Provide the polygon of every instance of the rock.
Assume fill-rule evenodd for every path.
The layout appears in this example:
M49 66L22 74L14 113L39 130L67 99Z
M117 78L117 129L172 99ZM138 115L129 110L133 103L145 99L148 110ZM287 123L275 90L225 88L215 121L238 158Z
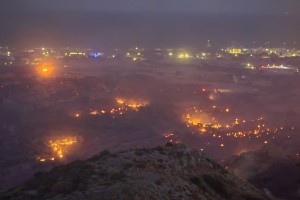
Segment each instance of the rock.
M85 161L77 161L64 166L58 167L31 180L21 187L28 190L15 192L7 192L2 195L1 199L5 199L9 200L13 199L26 200L28 196L28 191L37 191L36 195L29 199L38 200L70 200L81 199L108 200L147 199L156 200L160 199L209 200L215 199L246 200L252 199L269 200L275 199L263 191L256 188L247 181L243 181L225 170L216 163L197 151L181 144L168 144L164 146L151 149L133 149L112 154L105 151L94 157Z

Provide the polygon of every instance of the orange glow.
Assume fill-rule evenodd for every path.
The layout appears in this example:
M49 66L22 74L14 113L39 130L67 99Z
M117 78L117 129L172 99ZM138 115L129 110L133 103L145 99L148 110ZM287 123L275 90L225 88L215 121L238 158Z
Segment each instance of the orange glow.
M166 132L168 133L164 133L163 136L165 138L170 142L173 143L180 143L180 142L177 138L175 134L171 132Z
M183 116L183 120L187 125L188 126L198 126L202 128L211 127L209 126L217 127L218 125L215 126L212 124L213 120L206 114L201 111L203 110L197 110L196 108L192 108L194 109L189 113L188 113ZM206 132L203 128L201 132ZM199 130L201 130L200 128Z
M98 115L98 111L94 110L95 111L91 111L90 114L91 115Z
M239 124L239 120L240 119L236 118L234 124L237 125Z
M188 124L196 126L201 125L201 119L199 118L194 117L192 118L190 117L185 119L188 119L186 121Z
M70 154L71 147L73 147L77 142L77 137L67 137L62 139L50 140L47 144L47 145L51 150L51 151L50 155L39 157L37 159L39 162L54 161L57 159L61 159L65 157L69 152Z
M63 158L64 156L68 151L69 147L73 145L77 142L77 138L75 137L69 137L65 138L52 141L51 139L49 142L49 146L51 147L53 154L57 156L59 158Z
M116 99L117 103L120 104L124 104L125 101L123 100L125 99L117 98Z
M220 124L216 124L212 125L212 128L217 129L223 128L222 127L222 125Z
M116 98L116 102L121 105L123 105L127 107L137 111L138 109L139 111L139 108L147 106L150 103L144 100L130 100L122 98Z
M41 65L36 69L37 73L40 77L50 77L54 75L53 70L54 72L52 65L50 64L44 64L42 65Z
M206 128L203 127L198 130L202 133L205 133L207 131Z
M104 115L104 114L112 116L114 119L116 116L117 115L125 115L127 111L139 111L140 108L143 107L147 106L149 103L148 101L142 100L129 100L122 98L116 98L115 100L118 105L115 107L108 108L96 110L90 109L90 110L89 114L92 115Z
M280 134L282 130L286 130L290 128L284 126L274 127L268 127L263 117L260 117L252 119L243 119L239 117L235 118L231 121L220 121L215 117L213 115L212 111L221 113L226 112L226 108L219 108L219 106L213 105L206 108L204 106L198 107L191 107L185 109L185 113L182 118L187 127L198 131L199 134L209 136L217 140L224 140L226 136L238 139L245 138L246 140L253 139L261 139L263 144L267 144L271 142L265 137L276 139L276 135ZM296 129L291 125L290 130ZM289 134L286 138L290 138Z

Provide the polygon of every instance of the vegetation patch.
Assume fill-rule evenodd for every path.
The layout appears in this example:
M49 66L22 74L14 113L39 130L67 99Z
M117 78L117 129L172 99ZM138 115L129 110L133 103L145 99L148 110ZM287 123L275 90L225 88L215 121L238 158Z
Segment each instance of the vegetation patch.
M203 181L213 190L221 196L227 198L231 197L230 196L230 195L225 184L219 179L216 177L212 175L207 174L203 174Z
M113 173L110 177L111 180L118 181L124 181L122 180L126 179L127 175L123 172L115 172L117 173Z
M70 193L76 190L84 190L87 186L87 182L89 178L94 172L94 167L91 165L83 161L76 161L64 166L55 168L48 173L39 173L31 180L26 183L25 186L28 189L35 189L38 191L38 195L42 195L47 193L54 194L63 194Z

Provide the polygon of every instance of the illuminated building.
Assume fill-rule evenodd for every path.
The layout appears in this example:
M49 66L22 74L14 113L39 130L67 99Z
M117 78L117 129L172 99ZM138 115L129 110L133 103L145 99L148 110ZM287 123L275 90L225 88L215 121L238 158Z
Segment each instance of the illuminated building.
M74 52L69 52L65 53L65 56L68 57L86 57L87 55L85 52L81 51L72 51Z
M95 51L93 51L89 53L89 56L93 58L98 58L104 55L105 54Z
M188 53L179 53L177 57L180 59L187 59L191 57Z
M242 49L238 48L231 48L233 49L229 49L228 53L229 51L229 53L234 55L241 54L242 54Z

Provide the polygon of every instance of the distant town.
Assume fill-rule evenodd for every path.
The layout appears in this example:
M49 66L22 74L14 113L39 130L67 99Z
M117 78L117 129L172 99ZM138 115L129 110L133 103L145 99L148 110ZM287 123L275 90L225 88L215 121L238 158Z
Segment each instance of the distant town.
M110 50L75 48L51 48L47 47L23 48L0 47L0 106L1 110L0 115L0 151L4 152L1 156L0 168L3 172L0 190L4 190L30 178L36 171L46 171L58 165L67 163L77 159L85 159L104 150L123 150L128 148L151 147L168 143L176 144L183 143L214 158L227 168L233 167L229 163L234 156L249 152L282 147L288 147L288 155L291 162L298 162L300 158L298 146L300 125L299 86L300 50L293 48L247 48L236 46L215 50L208 40L206 49L149 49L138 46L128 49L114 49Z
M49 60L74 59L92 59L101 61L102 60L126 60L135 62L139 62L151 60L167 60L176 62L176 61L180 62L181 60L195 62L205 60L215 60L220 59L224 60L235 59L244 60L249 62L241 63L241 66L250 69L286 70L294 72L298 72L298 66L294 65L287 65L282 62L282 64L272 63L272 60L277 59L291 59L300 57L300 50L295 48L287 48L283 47L275 48L268 48L262 47L256 48L230 47L218 50L212 50L209 41L205 50L195 49L149 49L141 47L136 47L128 49L116 49L104 51L92 49L74 48L49 48L45 47L31 48L25 48L21 49L6 47L0 47L0 66L21 65L40 65L49 61Z

